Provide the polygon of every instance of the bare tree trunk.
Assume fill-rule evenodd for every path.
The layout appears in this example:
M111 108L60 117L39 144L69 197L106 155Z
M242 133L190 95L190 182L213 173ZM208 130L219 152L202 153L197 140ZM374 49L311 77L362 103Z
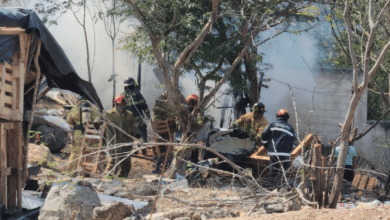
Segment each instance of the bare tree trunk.
M112 40L112 54L113 58L112 65L112 69L113 85L113 100L112 98L113 104L115 99L116 93L116 85L115 68L115 48L114 50L115 44L115 38L111 38Z
M314 201L318 202L319 207L323 206L322 205L322 197L321 184L322 186L321 178L321 174L322 170L317 167L320 167L321 165L321 158L322 144L314 144L312 151L313 151L313 155L312 164L314 167L315 168L312 168L311 176L313 183Z
M90 59L89 48L87 33L86 26L86 12L87 14L86 7L86 1L84 1L83 6L84 11L83 18L83 25L82 25L84 33L85 41L86 45L87 59L87 64L88 76L89 82L92 82L91 75Z

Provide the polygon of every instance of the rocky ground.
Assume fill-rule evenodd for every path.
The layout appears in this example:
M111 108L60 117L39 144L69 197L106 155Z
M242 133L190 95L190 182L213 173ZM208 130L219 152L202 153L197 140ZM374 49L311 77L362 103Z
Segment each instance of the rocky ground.
M276 202L254 209L250 216L246 215L252 211L253 205L246 202L245 198L251 196L251 191L239 181L216 175L210 176L195 182L184 180L179 181L162 178L163 184L159 184L159 176L152 174L154 167L153 161L137 158L132 158L132 170L128 179L109 179L102 182L99 178L75 177L66 176L62 172L68 156L66 148L60 153L53 155L45 146L30 144L30 163L35 170L39 169L32 178L37 181L40 188L38 191L47 191L43 194L50 196L49 185L63 184L63 182L73 182L70 187L81 180L82 185L88 183L91 190L103 194L125 198L131 198L135 201L149 202L147 206L141 209L135 210L121 204L110 204L109 206L93 205L97 211L104 217L95 219L122 219L122 217L114 218L107 218L107 209L123 209L123 212L133 213L132 219L142 219L142 217L149 219L151 211L153 210L152 219L224 219L352 219L390 219L390 206L382 204L374 205L359 203L355 209L315 209L301 204L296 198L286 205L279 204L276 196L272 197ZM155 204L154 199L158 191L162 192ZM214 204L203 208L202 204ZM73 213L64 213L65 217ZM98 206L104 207L97 210Z

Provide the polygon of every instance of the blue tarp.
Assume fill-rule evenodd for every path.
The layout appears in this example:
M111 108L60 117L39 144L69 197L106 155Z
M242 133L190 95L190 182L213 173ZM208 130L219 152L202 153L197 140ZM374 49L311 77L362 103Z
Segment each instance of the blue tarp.
M102 109L102 105L92 84L81 79L77 74L71 63L58 43L48 30L35 12L28 9L0 7L0 27L19 27L25 29L27 33L35 33L40 38L42 43L41 50L41 54L39 58L39 62L42 73L46 75L49 87L54 88L58 88L71 91L87 97L92 102ZM11 57L14 53L19 51L19 40L18 36L0 36L0 63L6 62L11 63Z

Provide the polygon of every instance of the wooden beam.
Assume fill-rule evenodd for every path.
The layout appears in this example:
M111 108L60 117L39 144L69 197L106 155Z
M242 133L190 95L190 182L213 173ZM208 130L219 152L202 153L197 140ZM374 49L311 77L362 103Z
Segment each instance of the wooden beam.
M0 108L3 108L4 107L5 99L4 101L5 93L5 88L4 90L6 83L6 77L1 77L1 84L0 101ZM1 74L2 76L6 76L7 74L6 75L6 70L5 66L6 65L0 64Z
M25 63L25 70L26 76L25 76L26 78L28 74L27 74L31 67L32 61L34 57L34 54L37 48L38 44L39 38L37 34L31 34L31 37L32 41L28 50L28 51L27 63ZM22 85L24 85L23 83Z
M16 111L19 104L19 97L18 95L20 91L17 90L21 90L20 89L18 85L19 71L19 65L15 65L12 70L12 108L13 111ZM13 63L18 63L18 57L17 53L15 53L12 58Z
M11 129L7 130L7 166L10 167L18 167L18 149L19 151L18 145L20 142L18 135L18 130L16 129ZM7 177L7 182L8 186L7 187L9 196L8 197L8 209L12 209L12 210L16 209L17 205L17 194L18 188L17 175L11 175ZM14 126L15 128L15 122L14 124L13 122Z
M5 27L0 27L0 35L17 35L25 33L25 29L14 27L15 28Z
M41 75L41 72L38 59L39 59L41 48L41 41L42 40L38 39L37 49L36 53L34 57L34 64L36 68L37 74L37 76L35 82L35 86L33 96L32 104L30 113L30 117L28 122L27 131L24 138L25 142L24 147L24 158L23 165L24 173L26 176L22 179L27 180L27 174L28 176L27 169L28 150L28 146L29 134L29 130L31 130L34 115L36 102L37 98L38 88Z
M20 48L20 52L23 62L26 60L26 40L27 42L26 36L28 36L24 33L19 35Z
M1 199L0 203L4 205L7 209L7 191L8 193L7 186L7 175L3 175L7 172L7 152L6 133L4 128L4 124L0 124L0 169L2 172L0 179L0 199Z
M17 185L18 195L17 193L18 209L21 210L22 210L22 189L24 184L23 177L23 145L24 147L23 138L23 133L22 122L15 123L16 125L17 132L18 138L18 146L17 144L18 149L17 176L17 181L18 187Z

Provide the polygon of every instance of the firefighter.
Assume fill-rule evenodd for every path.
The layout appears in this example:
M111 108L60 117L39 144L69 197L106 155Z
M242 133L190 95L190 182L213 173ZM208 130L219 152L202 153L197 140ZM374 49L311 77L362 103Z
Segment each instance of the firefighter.
M84 127L87 122L93 123L97 128L101 123L101 118L98 109L87 101L85 97L79 96L77 106L73 107L67 116L67 123L71 126L73 126L74 133L73 134L73 141L71 147L70 145L71 154L69 159L70 163L69 163L66 171L71 172L76 169L77 161L72 161L80 156L80 151L82 146L82 140L84 133Z
M267 119L264 117L265 107L263 103L259 102L254 105L253 105L252 109L253 111L242 116L237 120L233 123L232 127L235 128L240 129L248 133L249 136L252 141L255 141L255 148L257 149L261 147L262 145L261 139L263 131L267 127L268 123Z
M176 117L173 112L172 109L169 108L167 101L167 94L165 90L156 101L156 102L152 110L153 112L153 114L154 120L167 121L169 125L170 131L173 132L176 130L177 126Z
M138 129L143 141L147 143L147 126L145 122L146 121L150 119L150 112L147 104L146 101L140 92L138 87L137 84L133 78L128 78L128 79L124 81L124 89L125 91L120 95L123 95L126 99L127 104L126 105L126 109L132 112L133 114L135 125L137 129ZM146 120L143 120L144 113L146 116ZM143 150L143 154L146 154L146 150L147 149Z
M282 178L282 173L278 173L278 168L283 168L284 171L286 171L291 167L290 156L294 145L294 141L297 139L297 135L295 132L293 127L287 122L289 118L289 112L285 109L280 109L276 115L277 121L270 124L265 130L262 135L262 141L268 149L268 154L270 157L271 174L271 178L277 177L277 184L280 185Z
M127 110L126 109L126 98L122 95L118 95L120 96L115 97L114 103L115 107L112 109L106 112L105 116L107 120L114 124L118 127L123 130L128 134L134 136L137 134L137 130L135 127L133 113ZM126 146L118 148L109 150L109 157L107 166L105 172L107 173L111 171L115 165L128 155L124 153L132 151L132 146ZM106 140L108 141L112 140L112 144L128 143L133 142L133 139L118 129L108 123L106 131ZM131 157L129 156L120 164L114 172L121 177L128 177L131 167Z

